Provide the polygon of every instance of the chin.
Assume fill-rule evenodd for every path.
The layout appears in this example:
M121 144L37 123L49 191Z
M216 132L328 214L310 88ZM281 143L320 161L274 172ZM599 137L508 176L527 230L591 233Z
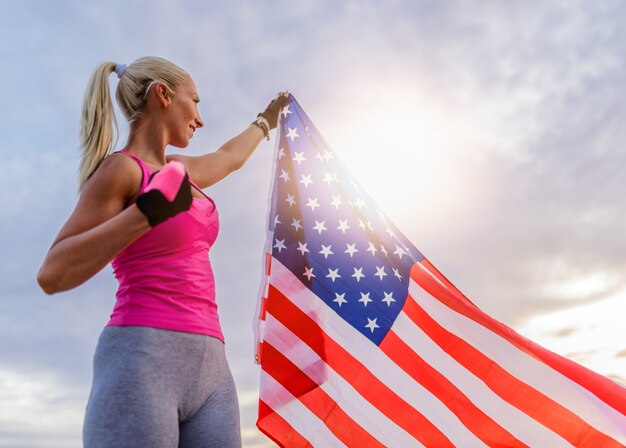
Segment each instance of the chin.
M170 145L171 146L178 148L187 148L189 145L190 141L189 139L185 141L173 142L171 142Z

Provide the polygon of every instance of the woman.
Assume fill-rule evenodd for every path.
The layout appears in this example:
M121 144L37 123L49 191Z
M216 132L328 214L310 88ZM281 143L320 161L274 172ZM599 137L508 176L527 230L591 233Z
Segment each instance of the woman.
M127 66L110 62L101 64L92 76L85 97L81 122L81 143L83 151L79 175L80 196L75 209L58 234L37 275L40 286L48 295L81 285L110 262L120 284L112 316L100 337L94 358L94 376L83 429L85 447L241 447L236 389L225 358L223 337L218 319L213 275L207 254L218 233L218 218L214 202L201 191L242 166L270 129L276 127L279 111L287 101L287 92L278 95L247 129L214 152L196 157L164 154L167 145L186 148L195 131L204 125L196 107L199 99L193 79L183 69L164 59L146 56ZM129 137L125 149L110 155L115 118L109 91L109 75L115 72L119 79L116 95L118 104L129 123Z

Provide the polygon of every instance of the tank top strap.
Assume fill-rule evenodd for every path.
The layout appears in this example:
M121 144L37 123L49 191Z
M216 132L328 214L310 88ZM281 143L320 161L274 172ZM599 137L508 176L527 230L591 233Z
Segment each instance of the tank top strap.
M116 152L118 152L126 155L132 158L139 165L142 172L142 180L140 189L139 193L143 192L149 182L150 176L152 173L151 171L140 158L124 150L120 150Z
M212 198L205 193L190 177L189 179L189 183L209 201L212 203L214 208L216 207L215 203Z
M143 192L147 185L150 179L150 177L153 173L145 164L140 158L124 150L120 150L116 152L118 152L126 155L130 157L137 162L140 167L142 171L142 180L141 187L139 191L139 195ZM193 180L189 179L190 184L197 190L212 204L213 208L212 213L217 209L216 205L213 199L204 192Z

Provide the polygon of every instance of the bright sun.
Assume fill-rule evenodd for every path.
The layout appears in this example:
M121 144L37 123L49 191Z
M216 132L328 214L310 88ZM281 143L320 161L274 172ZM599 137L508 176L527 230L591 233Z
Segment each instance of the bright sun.
M440 213L455 206L469 180L458 155L459 139L462 135L461 129L446 117L445 106L434 101L427 92L420 91L415 85L408 84L404 86L395 85L390 92L388 88L376 90L369 87L366 94L359 94L359 87L342 92L338 105L324 120L322 133L327 135L327 140L353 175L375 201L391 218L396 217L417 219L427 213Z

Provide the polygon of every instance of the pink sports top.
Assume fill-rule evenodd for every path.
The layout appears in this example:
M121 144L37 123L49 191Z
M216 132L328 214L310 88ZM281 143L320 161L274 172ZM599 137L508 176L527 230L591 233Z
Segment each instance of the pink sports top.
M198 188L196 184L190 181L207 199L193 198L191 208L165 221L151 229L128 246L113 259L112 264L115 276L119 282L117 301L107 326L146 326L177 331L210 335L224 341L217 312L214 277L208 254L217 237L219 227L217 210L214 202ZM141 193L146 187L152 171L137 157L123 150L118 151L133 158L142 169Z

